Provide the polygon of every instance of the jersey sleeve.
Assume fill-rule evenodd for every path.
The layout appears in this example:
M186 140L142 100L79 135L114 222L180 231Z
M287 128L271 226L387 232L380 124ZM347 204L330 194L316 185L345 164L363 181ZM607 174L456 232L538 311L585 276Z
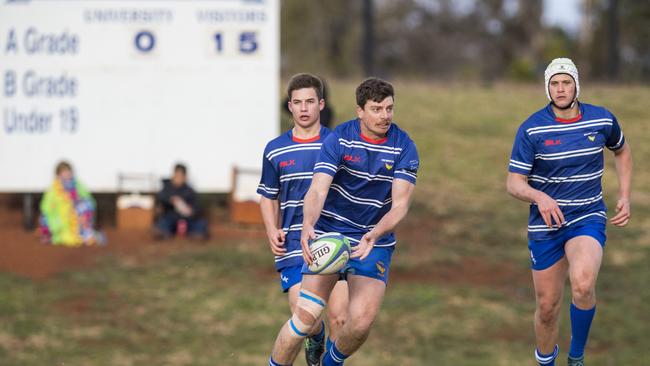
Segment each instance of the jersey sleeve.
M274 200L278 199L280 188L279 176L275 166L268 158L265 150L265 155L263 156L262 171L260 182L257 189L257 193L269 199Z
M622 148L625 143L624 135L620 126L616 118L617 117L612 116L613 123L608 137L606 143L606 147L611 150L615 151Z
M333 176L336 174L341 161L341 149L337 133L332 132L327 137L322 144L318 159L314 167L313 173L324 173Z
M417 149L413 141L409 139L405 147L402 151L399 158L395 168L394 177L396 179L402 179L407 181L415 185L417 178L417 174L419 167L419 158L418 154Z
M528 176L531 171L533 166L535 153L534 146L524 128L522 124L516 135L512 150L508 168L508 172L516 173Z

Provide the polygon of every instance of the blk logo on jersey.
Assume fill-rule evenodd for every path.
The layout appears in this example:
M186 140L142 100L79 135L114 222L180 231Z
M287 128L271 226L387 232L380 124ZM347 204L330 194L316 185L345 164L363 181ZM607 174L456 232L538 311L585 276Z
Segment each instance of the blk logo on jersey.
M292 166L296 165L296 163L294 159L286 161L281 161L279 164L280 168L283 168L288 166Z
M547 139L549 140L545 140L544 145L547 146L553 146L562 144L560 139Z
M361 162L361 157L357 155L358 156L349 155L351 154L345 154L343 158L344 161L355 163Z
M596 136L594 135L589 135L591 136L587 136L589 140L593 142L594 141L595 141Z

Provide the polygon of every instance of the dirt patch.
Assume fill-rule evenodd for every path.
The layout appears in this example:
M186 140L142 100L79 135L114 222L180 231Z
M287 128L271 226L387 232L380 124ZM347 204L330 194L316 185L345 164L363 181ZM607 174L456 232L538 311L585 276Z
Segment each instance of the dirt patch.
M104 230L108 240L108 246L88 246L73 248L43 244L37 232L26 232L21 227L20 213L0 210L0 271L8 272L35 279L44 279L63 271L89 267L101 256L110 255L116 255L130 262L140 263L153 260L175 253L200 248L205 245L219 245L226 241L237 239L248 240L265 238L264 230L260 226L242 225L236 225L223 221L212 223L210 229L211 239L205 242L197 242L184 239L176 239L162 242L154 241L149 230L118 230L112 227Z
M162 242L157 242L153 240L148 230L118 230L112 227L105 230L109 245L102 247L97 246L72 248L42 244L37 232L26 232L21 229L20 212L0 210L0 270L35 279L44 279L66 270L85 268L93 265L100 256L113 255L130 264L140 264L159 259L175 253L199 249L206 245L218 245L235 240L266 240L262 226L248 225L236 225L226 221L226 215L219 215L210 228L212 239L203 243L180 239ZM530 277L521 267L509 262L489 263L480 258L467 257L458 262L395 270L391 272L391 281L411 283L462 284L487 287L512 288L530 285ZM430 243L432 234L439 228L438 221L425 214L420 213L409 217L399 228L397 234L401 238L408 238L409 243ZM259 278L274 278L278 275L270 263L268 268L260 269L255 275ZM79 310L84 307L80 303Z
M433 268L417 268L406 271L397 271L391 272L391 277L397 281L401 282L418 283L427 283L468 284L476 286L518 286L529 285L531 281L527 271L522 271L521 267L509 262L504 262L496 264L490 263L486 263L482 258L468 257L463 259L458 263L445 263L437 265Z

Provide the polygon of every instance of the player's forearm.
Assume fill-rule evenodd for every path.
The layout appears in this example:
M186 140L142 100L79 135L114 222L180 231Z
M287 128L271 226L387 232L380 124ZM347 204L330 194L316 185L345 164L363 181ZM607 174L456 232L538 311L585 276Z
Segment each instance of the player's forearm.
M393 205L389 211L382 218L370 232L378 238L388 233L393 231L394 229L408 213L409 205L410 204L406 203L398 206Z
M267 231L279 229L280 224L279 221L279 204L277 200L272 200L265 197L262 197L260 201L260 208L264 224Z
M320 216L327 195L327 191L322 192L321 190L315 189L312 186L308 191L304 198L303 215L303 227L313 227Z
M633 165L631 150L628 144L626 143L620 152L615 152L615 164L618 178L619 188L619 199L624 199L629 200L631 193L631 185Z
M514 197L520 200L531 203L537 202L538 197L541 192L531 187L528 183L526 178L521 179L523 178L510 174L509 173L507 181L507 192Z

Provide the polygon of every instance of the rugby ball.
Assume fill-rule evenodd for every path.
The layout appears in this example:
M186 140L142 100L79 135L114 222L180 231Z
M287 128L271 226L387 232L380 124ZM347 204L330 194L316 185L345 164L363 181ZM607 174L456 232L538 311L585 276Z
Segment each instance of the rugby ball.
M318 236L315 240L310 243L310 249L312 256L312 263L308 266L309 270L315 274L331 274L336 273L345 267L350 257L350 244L348 239L344 236L338 233L330 232Z

